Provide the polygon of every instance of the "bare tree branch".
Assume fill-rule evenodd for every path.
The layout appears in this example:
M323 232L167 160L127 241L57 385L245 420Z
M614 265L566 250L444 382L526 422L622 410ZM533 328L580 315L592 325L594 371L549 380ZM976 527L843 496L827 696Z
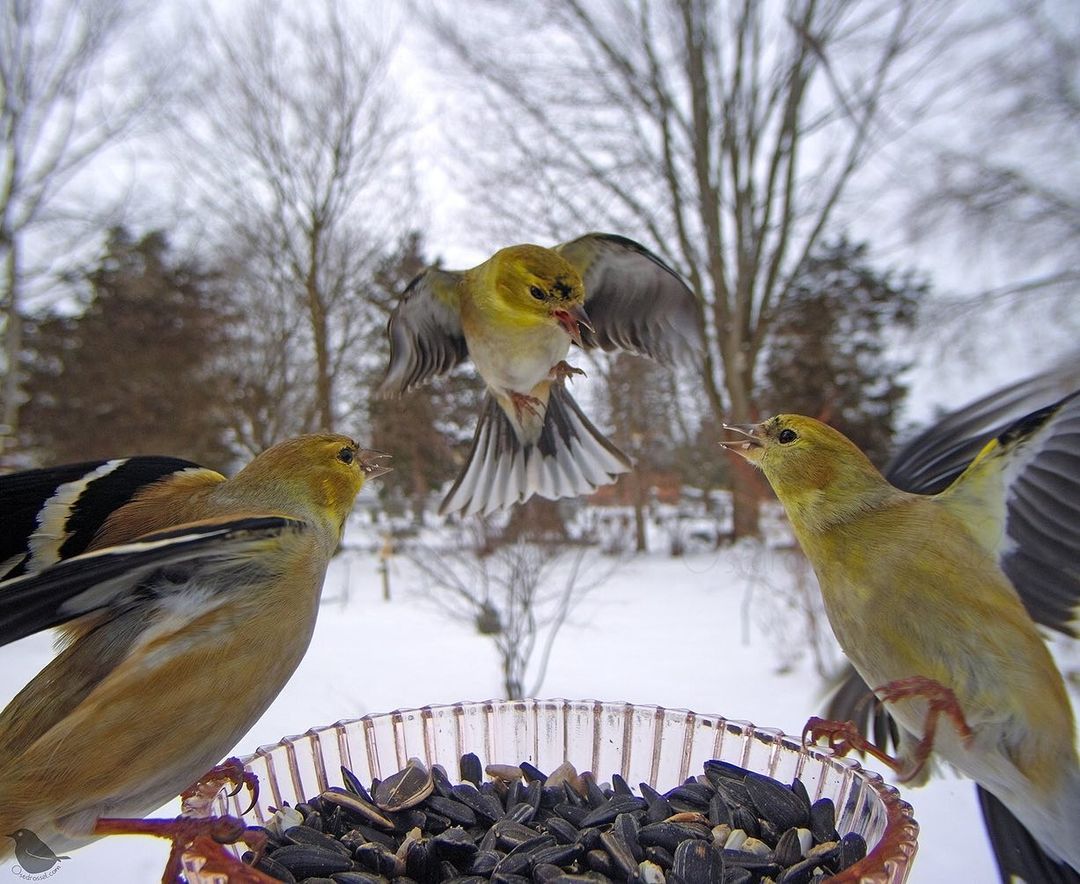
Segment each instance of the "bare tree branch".
M755 387L774 309L783 301L791 279L822 238L854 176L875 147L876 121L907 73L903 65L937 21L926 4L836 0L719 3L714 0L643 0L621 5L595 0L547 0L529 25L538 45L558 48L548 54L508 53L492 39L521 8L504 0L486 0L468 21L443 8L442 0L415 1L442 49L464 73L469 118L488 121L468 128L468 133L497 133L502 154L486 155L493 167L475 179L477 196L506 218L517 211L517 226L554 228L560 239L610 220L629 233L645 239L683 271L700 296L709 349L700 378L712 416L745 420L755 417ZM754 531L756 506L749 486L738 496L737 533ZM545 210L535 212L539 180ZM477 142L459 137L475 155Z
M91 164L118 143L152 126L164 97L160 81L161 68L155 65L119 68L134 41L124 45L143 23L145 6L135 0L7 0L0 11L0 264L0 319L4 324L2 412L0 419L0 455L16 436L21 396L17 364L22 345L22 319L31 291L43 288L60 255L71 258L90 229L114 209L96 195L95 203L77 198L74 188Z
M276 363L277 378L252 377L248 382L300 387L291 397L308 403L290 414L290 433L331 429L364 405L358 388L364 340L385 318L365 296L375 263L406 226L408 206L399 196L406 182L402 143L407 118L387 79L392 46L382 43L344 2L325 0L301 13L278 0L249 0L236 19L217 20L207 13L199 41L205 48L204 66L191 85L189 100L175 122L184 165L202 212L221 221L213 233L219 243L246 255L240 267L267 283L263 290L243 286L252 298L250 319L257 327L270 310L279 316L278 326L302 325L287 358ZM265 337L267 348L280 347L279 332ZM266 420L261 410L244 420Z

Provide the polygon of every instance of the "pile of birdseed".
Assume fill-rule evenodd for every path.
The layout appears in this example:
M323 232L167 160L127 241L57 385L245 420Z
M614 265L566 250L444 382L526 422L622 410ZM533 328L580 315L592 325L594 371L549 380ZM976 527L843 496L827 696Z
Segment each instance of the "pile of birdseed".
M440 766L429 770L414 760L403 770L366 788L344 767L344 788L334 787L295 807L278 809L266 828L268 847L255 866L280 881L310 884L417 884L498 882L502 884L598 882L630 882L634 884L817 884L864 858L866 841L854 832L840 838L835 828L835 807L828 797L812 803L798 778L790 786L723 761L706 761L703 774L661 794L642 782L637 795L617 773L603 786L589 773L579 774L567 763L547 776L526 762L518 766L489 765L484 772L475 754L460 758L460 783L454 785Z

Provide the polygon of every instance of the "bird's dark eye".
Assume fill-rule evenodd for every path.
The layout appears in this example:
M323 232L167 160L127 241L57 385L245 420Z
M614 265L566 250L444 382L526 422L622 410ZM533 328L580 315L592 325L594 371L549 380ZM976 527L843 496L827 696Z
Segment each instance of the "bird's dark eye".
M537 286L530 286L530 293L532 297L538 300L544 300L546 297L546 293L542 289Z
M337 459L346 464L352 464L355 458L355 452L350 447L344 447L337 453Z
M793 430L789 428L782 429L777 437L778 441L782 444L788 444L794 441L798 438L797 433Z

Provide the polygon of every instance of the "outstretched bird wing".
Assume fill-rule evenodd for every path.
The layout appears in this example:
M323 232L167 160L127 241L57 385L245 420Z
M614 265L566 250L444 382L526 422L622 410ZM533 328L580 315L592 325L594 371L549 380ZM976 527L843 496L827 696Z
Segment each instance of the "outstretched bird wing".
M387 372L377 391L380 396L397 396L421 384L429 378L447 373L466 358L468 351L460 320L458 286L463 273L429 268L412 280L390 317L388 327L391 351Z
M582 340L585 347L607 350L622 349L652 358L664 364L695 364L701 360L704 349L701 307L693 293L678 274L653 253L631 240L611 234L591 233L554 248L582 275L586 294L585 307L592 330L582 328Z
M1033 620L1076 638L1080 621L1080 390L1058 402L1019 419L988 443L955 483L939 495L943 504L960 516L990 552L997 555L1003 570L1015 586Z
M883 472L886 478L897 487L914 493L933 494L944 490L963 472L988 442L1002 433L1016 420L1080 388L1080 351L1052 369L998 390L940 418L909 440L896 451Z
M67 558L39 571L0 582L0 644L6 644L45 629L55 627L105 608L120 609L174 594L191 592L190 580L197 578L205 590L235 586L240 576L259 574L258 557L287 532L303 532L307 526L303 521L280 516L251 516L194 523L145 536L136 541Z

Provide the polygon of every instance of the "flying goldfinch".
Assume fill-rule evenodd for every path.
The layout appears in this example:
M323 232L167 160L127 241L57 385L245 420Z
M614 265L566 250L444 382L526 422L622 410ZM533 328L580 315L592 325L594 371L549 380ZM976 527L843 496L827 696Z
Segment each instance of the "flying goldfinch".
M537 495L551 499L586 494L631 469L630 460L587 419L564 386L565 379L580 371L565 362L571 342L583 348L622 349L669 364L694 362L704 349L699 303L678 275L646 248L620 236L592 233L550 249L530 244L505 247L482 264L464 272L427 268L411 282L389 320L390 362L379 393L398 396L432 377L446 373L469 356L487 385L487 394L467 464L442 503L440 512L487 513Z
M93 840L99 817L141 817L180 793L225 756L272 702L302 659L313 631L325 572L364 481L386 472L385 455L363 449L348 437L328 434L299 437L269 448L231 479L188 462L167 458L137 457L0 476L5 520L0 543L0 644L58 625L68 628L64 649L0 712L0 834L27 828L58 854Z
M1075 724L1065 684L1016 587L1031 574L1061 594L1053 604L1077 614L1080 549L1080 391L1013 423L984 446L959 477L936 495L918 495L891 486L854 444L834 429L805 416L779 415L742 431L746 439L724 444L761 468L787 512L794 531L818 577L830 623L849 660L880 697L900 728L899 760L889 759L868 745L862 747L895 764L901 776L918 782L931 750L986 789L1020 821L1068 881L1080 870L1080 770L1075 743Z

